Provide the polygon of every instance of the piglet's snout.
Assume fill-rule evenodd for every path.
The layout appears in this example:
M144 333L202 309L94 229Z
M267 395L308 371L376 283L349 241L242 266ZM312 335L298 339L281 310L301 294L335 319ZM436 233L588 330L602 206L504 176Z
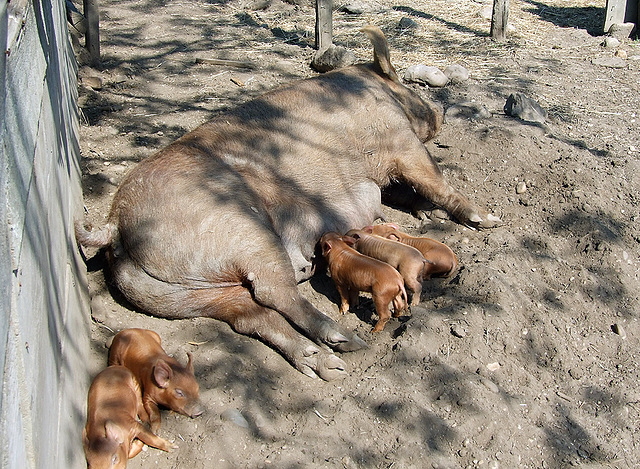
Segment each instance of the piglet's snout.
M206 410L203 404L199 401L196 401L185 407L185 414L191 418L195 418L201 416L205 411Z

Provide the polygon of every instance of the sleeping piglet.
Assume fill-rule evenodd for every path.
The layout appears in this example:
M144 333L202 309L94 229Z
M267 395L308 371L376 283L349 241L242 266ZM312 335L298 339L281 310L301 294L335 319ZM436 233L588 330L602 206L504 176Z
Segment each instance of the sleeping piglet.
M391 316L389 308L390 303L393 303L394 311L393 316L398 318L406 308L407 297L403 279L395 269L386 263L359 253L347 244L347 242L353 243L354 239L344 238L335 232L328 232L321 237L320 242L323 257L327 260L330 273L341 298L340 312L344 314L348 311L350 306L357 306L359 291L370 292L378 315L378 320L371 332L381 332Z
M423 256L432 263L427 267L424 278L428 279L432 277L448 277L456 270L458 263L457 257L449 247L442 243L427 237L414 237L400 231L398 226L390 223L370 226L363 228L364 231L406 244L419 250Z
M142 389L144 410L148 413L147 419L153 432L157 432L161 423L159 405L193 418L199 416L204 412L204 408L199 399L199 387L194 375L191 353L187 353L189 362L183 367L177 360L167 355L161 346L161 339L156 332L144 329L125 329L117 334L113 339L109 352L109 365L122 365L131 370L139 382Z
M109 366L97 375L90 386L88 397L87 423L83 431L83 445L87 464L89 469L125 468L129 459L137 455L142 449L144 444L169 452L176 446L151 432L136 419L140 413L144 414L140 386L130 370L122 366Z
M382 261L393 267L399 272L403 279L406 287L412 294L411 305L416 305L420 302L420 298L422 291L422 280L430 262L414 247L360 230L351 230L346 233L345 237L350 237L355 240L354 247L357 251L365 255Z

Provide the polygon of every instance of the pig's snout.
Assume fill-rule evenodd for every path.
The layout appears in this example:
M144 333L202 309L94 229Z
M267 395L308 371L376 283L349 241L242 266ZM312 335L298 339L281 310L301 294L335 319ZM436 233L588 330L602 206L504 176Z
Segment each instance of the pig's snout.
M190 405L185 407L185 415L190 416L188 417L195 418L201 416L205 411L206 410L204 406L200 401L196 401Z

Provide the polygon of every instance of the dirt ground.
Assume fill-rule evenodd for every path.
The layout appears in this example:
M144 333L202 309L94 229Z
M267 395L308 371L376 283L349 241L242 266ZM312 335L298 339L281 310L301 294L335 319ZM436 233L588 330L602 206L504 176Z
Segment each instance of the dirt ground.
M440 134L428 146L451 182L474 201L502 218L504 225L487 231L472 231L434 212L424 219L387 207L387 217L411 233L422 233L447 243L459 257L460 269L452 278L427 282L421 305L373 336L371 303L340 318L331 281L322 275L299 287L320 309L368 341L369 349L340 355L348 364L349 376L336 382L313 380L296 371L280 355L257 340L235 334L227 325L210 319L163 321L135 311L105 280L103 255L86 250L92 312L90 369L93 375L106 365L106 340L125 327L145 327L159 332L166 350L182 362L191 351L207 414L195 420L165 411L160 435L180 445L172 454L149 448L128 463L131 468L494 468L635 467L640 459L639 315L640 215L640 43L625 39L618 47L603 47L604 0L562 0L510 2L513 28L506 43L496 44L488 38L490 22L477 14L487 4L466 0L361 0L362 13L334 12L334 42L353 50L360 61L370 60L371 48L359 28L367 24L379 25L388 36L393 62L401 75L409 65L463 65L471 72L471 80L437 89L410 85L424 96L450 107L468 101L487 108L487 117L449 116ZM102 68L90 70L79 50L81 131L86 219L95 226L103 225L116 187L128 170L145 157L217 114L278 85L314 75L309 65L314 52L314 8L310 0L207 0L102 0L101 13ZM522 91L549 111L547 124L532 124L504 115L503 107L509 94ZM253 68L196 62L202 58L252 62ZM601 65L601 60L619 59L622 69ZM103 86L91 88L91 77L101 77ZM402 18L411 18L413 27L399 28Z

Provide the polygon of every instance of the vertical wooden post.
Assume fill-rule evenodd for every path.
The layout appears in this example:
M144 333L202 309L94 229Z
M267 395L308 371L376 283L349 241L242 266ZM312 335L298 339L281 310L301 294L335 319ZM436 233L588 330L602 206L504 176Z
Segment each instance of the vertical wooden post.
M91 64L91 66L96 67L100 65L100 49L99 26L99 17L98 0L83 0L83 9L87 24L86 33L86 38L85 46L89 53Z
M506 38L506 31L508 22L509 10L509 0L494 0L493 6L491 26L491 37L497 41L504 41Z
M316 49L319 51L323 51L332 45L332 14L333 0L316 0L316 35L315 39L316 43Z

